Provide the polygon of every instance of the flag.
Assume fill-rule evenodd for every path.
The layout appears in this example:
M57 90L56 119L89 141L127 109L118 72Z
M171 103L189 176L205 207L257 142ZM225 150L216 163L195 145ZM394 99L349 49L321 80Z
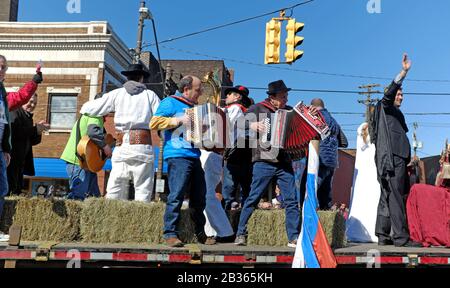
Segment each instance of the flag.
M302 229L298 240L293 263L293 268L335 268L337 264L335 257L326 237L325 233L319 219L317 212L318 207L317 192L317 181L319 165L319 158L318 154L319 146L319 141L312 140L309 145L308 168L306 192L302 212Z

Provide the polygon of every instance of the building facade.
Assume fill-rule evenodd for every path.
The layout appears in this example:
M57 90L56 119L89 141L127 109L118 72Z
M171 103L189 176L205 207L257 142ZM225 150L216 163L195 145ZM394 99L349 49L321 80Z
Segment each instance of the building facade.
M33 148L37 173L29 182L29 190L35 193L39 186L62 185L58 179L66 179L65 163L59 159L65 146L73 126L79 115L79 110L84 103L94 98L97 93L104 92L121 86L125 79L120 73L131 63L132 59L128 52L128 48L114 32L107 22L53 23L38 23L2 22L0 26L0 53L8 59L9 70L5 82L5 87L10 91L17 90L36 73L36 65L39 61L43 63L42 69L44 80L37 90L38 102L34 115L34 121L46 120L51 126L48 135L43 135L41 144ZM100 173L101 189L104 185L104 173Z
M31 194L46 193L52 187L63 192L67 190L67 177L65 169L65 162L59 159L64 149L74 123L78 119L81 106L101 92L107 92L123 85L126 79L120 74L133 60L128 48L114 32L107 22L72 22L58 23L2 22L0 26L0 53L8 59L9 68L5 84L8 91L17 91L24 83L32 78L36 71L36 64L41 61L44 80L37 91L38 102L34 115L34 121L46 120L51 127L47 135L43 135L42 142L33 148L36 171L36 177L26 177L27 192ZM178 81L185 75L194 75L205 80L205 90L201 103L222 98L224 88L233 85L232 72L226 68L223 61L197 60L162 60L162 72L168 79L165 94L163 89L159 64L150 52L143 52L141 59L149 69L151 76L146 81L149 87L161 97L176 93ZM99 173L99 186L101 191L105 192L109 166L105 165L104 171ZM160 141L155 131L152 136L155 149L155 163L158 163ZM113 115L109 115L105 123L106 130L110 133L114 133Z
M13 22L17 21L18 15L18 10L19 0L0 0L0 22Z

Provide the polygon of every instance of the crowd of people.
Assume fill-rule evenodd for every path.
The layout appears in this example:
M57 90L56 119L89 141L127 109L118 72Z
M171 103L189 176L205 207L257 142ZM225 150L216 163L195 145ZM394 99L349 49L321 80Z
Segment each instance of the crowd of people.
M221 241L247 245L247 222L272 184L276 192L273 204L285 210L288 247L296 247L300 231L301 215L300 211L305 193L307 158L293 160L282 148L274 155L270 148L258 142L253 148L248 143L251 134L262 135L268 131L264 121L281 109L292 110L287 101L290 90L282 79L268 84L267 97L257 104L249 96L249 90L240 84L225 90L225 104L222 108L229 122L231 146L224 149L201 149L186 140L183 134L190 122L184 110L197 106L203 91L201 79L190 75L183 77L178 86L180 92L160 100L156 94L145 86L144 80L150 74L142 64L132 64L123 74L128 80L122 87L96 97L83 105L61 158L66 162L70 188L69 199L83 200L87 197L100 197L96 174L80 167L77 145L81 137L87 135L107 157L111 157L112 167L106 190L106 199L128 200L129 182L133 182L136 201L149 202L153 199L154 179L154 156L151 130L156 130L163 135L164 160L167 164L169 193L167 198L163 232L166 244L171 247L183 247L177 226L180 220L180 211L187 194L198 241L210 245ZM385 97L377 104L372 122L361 125L358 134L356 169L360 172L355 179L350 214L345 208L341 209L347 218L347 235L357 241L378 241L378 245L419 246L409 238L405 207L407 194L406 168L410 158L410 148L407 136L408 128L400 108L403 98L401 85L412 65L405 54L402 63L402 71L385 91ZM6 58L0 55L0 139L2 144L0 162L0 216L5 196L10 192L20 191L23 174L34 175L29 163L33 145L40 143L42 131L49 128L43 120L33 125L32 113L37 101L35 93L38 84L42 82L42 73L38 73L18 93L6 93L3 82L7 68ZM340 126L327 109L323 100L318 98L312 100L309 110L313 116L321 115L329 128L330 135L321 141L319 154L320 162L317 187L318 209L332 210L332 186L334 174L339 162L338 148L348 146L348 142ZM114 111L115 147L105 142L104 116ZM235 232L227 215L229 210L241 209L238 227ZM258 115L254 121L240 121L250 114ZM217 197L217 187L221 184L221 197Z

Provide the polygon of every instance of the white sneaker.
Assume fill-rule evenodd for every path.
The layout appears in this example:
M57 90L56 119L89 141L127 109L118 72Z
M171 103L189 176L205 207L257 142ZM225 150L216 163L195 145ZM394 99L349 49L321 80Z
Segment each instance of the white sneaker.
M297 240L293 240L293 241L288 242L287 246L291 248L296 248L297 244Z
M10 237L2 232L0 232L0 242L8 242Z

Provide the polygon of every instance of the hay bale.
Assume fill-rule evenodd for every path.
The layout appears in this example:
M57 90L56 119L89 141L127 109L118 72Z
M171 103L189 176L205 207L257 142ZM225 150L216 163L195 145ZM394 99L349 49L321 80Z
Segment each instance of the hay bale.
M8 202L8 208L6 219L6 225L11 225L11 215L13 225L22 226L22 240L29 241L51 241L72 242L78 240L80 223L80 217L83 203L75 201L69 201L59 200L51 201L46 199L36 198L11 198Z
M274 246L279 247L286 246L288 242L285 226L285 210L280 209L272 210L264 210L256 209L252 215L248 223L248 244L251 245ZM319 211L318 214L328 240L330 244L333 248L340 248L345 246L345 219L338 212L324 211Z
M252 215L248 223L248 244L250 245L273 246L278 247L287 245L288 241L285 226L285 210L278 209L274 210L266 210L256 209Z
M163 217L166 206L162 203L144 203L132 201L123 201L91 198L85 201L85 205L81 217L81 237L83 242L98 243L137 243L158 244L163 243ZM190 210L182 210L180 224L179 222L180 239L186 243L191 243L195 240L193 225L189 214Z
M340 213L331 211L318 211L319 218L322 225L328 241L330 243L331 247L335 249L344 247L346 246L345 225L345 219Z

